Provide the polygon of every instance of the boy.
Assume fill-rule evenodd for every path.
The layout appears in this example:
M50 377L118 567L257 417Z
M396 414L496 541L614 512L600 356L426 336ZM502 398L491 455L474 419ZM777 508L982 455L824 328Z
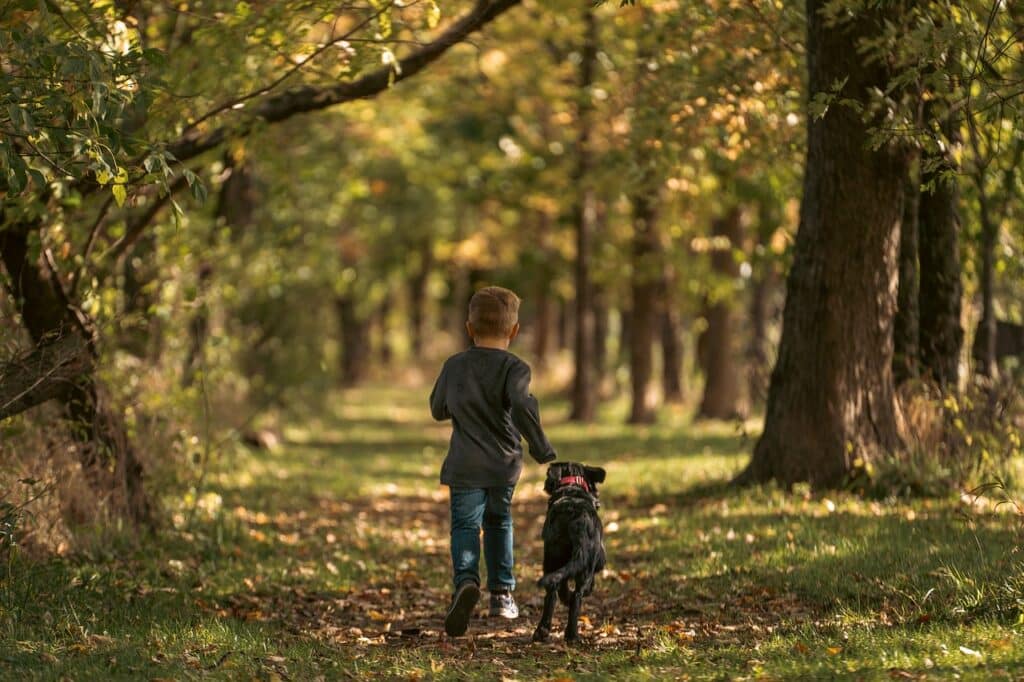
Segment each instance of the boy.
M463 636L481 593L479 569L480 531L482 525L491 615L513 619L518 617L518 609L512 594L516 582L513 576L513 525L511 517L511 498L522 469L521 435L528 441L531 455L540 464L553 461L557 456L541 427L536 399L529 392L531 372L527 364L506 350L519 331L518 314L520 300L512 291L499 287L485 287L475 293L470 302L466 328L474 346L447 359L430 396L431 413L437 421L452 419L452 433L448 454L441 469L441 483L450 487L451 545L455 592L444 623L448 636Z

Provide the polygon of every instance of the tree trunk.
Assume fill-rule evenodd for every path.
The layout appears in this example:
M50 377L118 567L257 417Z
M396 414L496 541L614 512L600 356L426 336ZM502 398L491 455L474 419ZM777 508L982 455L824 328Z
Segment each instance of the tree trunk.
M358 313L356 300L352 295L336 297L335 302L341 334L341 374L342 384L346 386L356 386L366 378L370 355L369 323Z
M551 220L547 213L539 212L538 224L539 261L534 293L536 309L536 318L534 326L534 355L539 368L545 367L549 359L554 322L555 308L552 293L552 281L554 274L554 269L550 261L552 257L548 243L551 226Z
M632 328L633 314L631 309L624 308L619 310L620 323L618 349L618 365L627 365L630 361L630 343L632 332Z
M741 416L746 412L743 394L743 377L737 335L738 327L732 301L727 299L707 302L704 313L707 324L702 341L702 368L705 380L703 395L697 416L701 418L720 419L731 419ZM739 246L742 236L742 214L739 207L733 207L724 217L713 220L712 230L713 236L727 238L729 246L712 250L711 258L712 269L721 277L733 279L739 276L739 268L732 251Z
M426 310L427 300L426 291L428 279L433 265L433 254L430 245L419 246L420 260L419 267L407 279L410 310L410 336L411 350L415 360L421 360L424 350ZM456 307L460 302L460 292L453 292L456 298L455 303Z
M554 307L550 289L550 278L541 275L536 283L535 295L536 305L536 319L534 327L534 355L539 368L545 367L549 361L551 334L553 325Z
M868 462L899 446L898 421L892 372L893 338L902 199L908 168L907 152L894 145L871 149L866 124L859 113L837 102L820 118L810 117L801 216L790 273L778 359L771 378L764 431L755 448L751 462L737 480L742 483L774 479L786 485L805 480L818 487L842 484L861 461ZM865 61L859 48L862 40L876 38L886 21L896 21L899 3L884 3L871 10L857 10L833 26L820 14L828 0L807 0L809 93L819 93L846 79L842 95L868 105L871 90L885 90L890 79L883 61Z
M682 403L685 397L682 378L683 366L683 348L681 334L681 317L670 299L661 315L662 376L662 384L665 403Z
M897 311L894 323L894 347L893 368L894 380L897 386L919 376L920 347L919 342L919 248L918 215L920 184L912 167L906 180L900 238Z
M560 297L557 302L558 308L558 330L557 341L559 350L567 350L572 346L571 329L571 321L575 317L572 303Z
M921 372L945 390L956 390L958 385L960 353L963 341L963 330L960 322L962 289L959 244L958 190L955 181L945 181L940 177L943 172L955 167L956 163L948 153L943 158L939 167L930 170L922 168L922 184L931 187L920 194L918 210L920 288L919 297L919 329ZM958 136L948 122L944 125L949 140L955 140Z
M655 414L647 399L653 364L652 359L659 284L664 272L660 259L656 229L656 198L642 189L632 199L633 220L631 293L632 303L632 317L630 331L630 350L631 408L628 423L653 423Z
M756 273L751 285L750 308L750 338L747 356L748 395L751 403L761 405L766 396L768 365L768 325L770 297L774 282L774 274L771 263L763 262L760 266L760 271Z
M394 359L394 350L391 335L390 320L393 303L391 291L390 290L385 293L384 297L379 306L376 315L376 322L379 334L379 355L381 363L384 367L389 367Z
M88 362L78 364L82 371L54 395L64 406L64 418L78 444L75 449L87 478L99 497L106 497L113 493L121 493L114 506L134 522L149 524L153 522L152 504L144 486L144 470L130 441L122 415L100 402L95 379L93 338L77 312L63 299L64 294L55 272L47 273L48 265L30 255L29 235L41 226L37 223L5 224L0 212L0 256L7 271L9 292L17 306L25 328L41 353L45 353L45 346L67 335L79 336L72 345L89 349L90 357ZM5 385L0 388L0 395L8 394L6 380L14 378L5 373ZM32 406L28 401L21 403L26 409Z
M998 238L998 226L992 218L984 191L979 193L981 232L979 247L981 260L979 277L982 306L982 314L977 326L972 352L975 363L975 371L978 375L993 378L997 375L996 346L996 319L994 309L994 271L995 249Z
M593 349L594 371L594 382L599 391L604 387L607 370L607 344L609 329L610 310L607 301L607 294L605 287L594 287L593 302L594 336Z
M258 201L250 165L243 159L237 159L231 150L224 154L225 170L228 174L220 188L214 226L211 230L208 240L211 251L216 251L221 226L227 226L232 242L237 241L253 222L254 210ZM182 373L182 385L187 387L193 383L197 371L204 367L206 342L209 336L211 311L209 304L210 286L215 270L213 261L205 260L199 264L197 276L196 310L188 325L189 335L189 347Z
M572 389L570 419L574 421L590 421L595 417L597 397L593 374L593 342L594 326L590 269L591 238L596 209L594 191L589 185L592 160L590 146L592 105L590 91L597 54L597 26L593 7L587 3L584 12L585 35L580 63L580 77L578 117L577 158L570 185L576 188L578 193L574 214L576 238L576 260L575 275L576 295L575 374Z

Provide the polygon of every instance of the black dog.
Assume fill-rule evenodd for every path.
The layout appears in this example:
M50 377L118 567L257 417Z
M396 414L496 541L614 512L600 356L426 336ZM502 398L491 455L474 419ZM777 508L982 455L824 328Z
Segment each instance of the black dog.
M578 622L582 598L590 594L594 586L594 576L604 568L606 559L603 543L603 530L597 511L599 506L597 484L605 482L605 469L569 462L552 464L548 469L545 490L549 495L548 511L543 529L544 551L543 567L545 574L538 583L546 589L543 614L533 636L533 641L544 641L549 637L556 596L570 608L565 632L565 642L572 642L578 639ZM574 581L575 589L570 591L569 580Z

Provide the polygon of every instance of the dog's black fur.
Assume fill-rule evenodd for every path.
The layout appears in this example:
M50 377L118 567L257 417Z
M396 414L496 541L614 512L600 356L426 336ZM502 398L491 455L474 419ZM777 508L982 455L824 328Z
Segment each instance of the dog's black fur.
M572 642L578 639L578 621L582 599L593 591L595 574L604 569L606 558L603 543L603 528L597 512L599 505L597 485L604 482L606 473L604 469L571 462L557 462L549 467L544 489L549 495L548 511L543 529L544 551L543 567L545 574L538 583L546 589L543 614L533 636L533 641L546 641L550 632L556 597L569 607L568 620L565 631L565 642ZM590 491L576 484L558 484L562 478L578 476L585 480ZM575 589L570 590L569 581L574 581Z

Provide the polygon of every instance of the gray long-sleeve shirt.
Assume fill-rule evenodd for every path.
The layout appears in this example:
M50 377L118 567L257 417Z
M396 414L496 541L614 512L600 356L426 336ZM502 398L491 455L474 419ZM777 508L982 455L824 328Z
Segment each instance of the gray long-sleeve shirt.
M437 421L452 419L453 427L448 454L441 469L441 483L455 487L489 487L513 485L518 481L522 468L523 454L521 435L528 442L531 456L540 463L552 462L557 456L541 427L537 400L529 391L531 373L528 365L510 352L501 349L472 347L449 358L445 363L430 396L431 413Z

